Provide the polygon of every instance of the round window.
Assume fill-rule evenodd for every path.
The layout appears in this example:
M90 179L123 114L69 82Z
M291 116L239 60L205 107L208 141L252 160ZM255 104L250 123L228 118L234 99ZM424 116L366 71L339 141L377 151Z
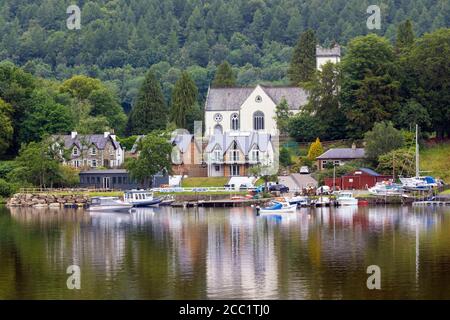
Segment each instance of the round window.
M262 102L262 98L259 94L257 97L256 95L255 101L258 103Z
M221 122L223 118L221 114L220 113L216 113L214 116L214 121L219 122Z

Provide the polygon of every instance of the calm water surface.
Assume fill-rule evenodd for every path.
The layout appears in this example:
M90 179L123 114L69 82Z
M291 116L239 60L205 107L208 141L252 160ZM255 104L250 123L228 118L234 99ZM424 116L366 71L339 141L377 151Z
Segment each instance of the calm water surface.
M303 209L294 214L256 217L251 208L215 209L203 208L186 210L169 208L139 209L131 214L109 213L91 214L82 210L8 209L0 206L0 299L270 299L368 299L425 298L450 299L450 208L431 209L404 207L379 207ZM368 265L378 265L381 269L381 290L368 290L366 286ZM79 265L81 269L81 290L69 290L66 285L68 265Z

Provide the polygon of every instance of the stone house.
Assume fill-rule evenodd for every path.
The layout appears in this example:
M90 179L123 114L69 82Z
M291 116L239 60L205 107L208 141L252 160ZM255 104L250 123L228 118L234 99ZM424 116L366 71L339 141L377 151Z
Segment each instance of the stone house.
M109 132L105 132L101 134L81 135L76 132L71 132L71 135L54 135L53 137L55 141L63 141L64 147L69 153L69 160L64 160L64 163L73 167L82 169L103 167L108 168L118 168L124 163L124 151L120 144L116 139L115 135Z

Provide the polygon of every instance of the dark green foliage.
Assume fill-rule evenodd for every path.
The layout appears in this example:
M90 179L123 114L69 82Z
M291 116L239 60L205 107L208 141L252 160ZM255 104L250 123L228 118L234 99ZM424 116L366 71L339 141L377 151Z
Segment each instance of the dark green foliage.
M126 165L133 179L137 180L141 183L145 183L145 181L149 181L155 174L165 172L170 174L171 166L171 162L170 155L172 150L172 146L168 141L168 137L163 133L155 131L155 132L147 134L144 138L139 141L138 146L140 153L138 159L129 159Z
M288 128L289 135L298 141L304 142L308 142L313 141L317 137L321 137L323 133L323 128L320 123L316 118L308 113L301 112L293 116L289 119Z
M395 41L397 51L400 51L408 48L411 47L414 41L414 35L413 28L412 24L410 20L406 20L406 21L402 23L398 26L397 32L396 43Z
M292 117L292 112L290 112L289 106L285 98L283 98L280 103L276 106L275 115L276 113L275 119L277 126L277 127L280 132L280 134L287 134L289 130L289 122L291 115Z
M198 90L193 80L192 80L187 72L182 72L181 77L177 81L172 92L171 107L171 113L170 120L179 128L186 128L188 114L192 114L191 110L197 107ZM200 120L203 118L199 118L193 120Z
M405 143L403 133L393 127L392 123L381 123L375 123L372 130L365 133L364 137L366 157L373 162L377 162L379 156L387 153L393 150L403 147Z
M398 110L399 106L399 95L398 95L400 84L397 78L398 71L395 62L395 57L393 49L387 40L374 34L370 34L363 37L357 37L350 42L347 53L342 60L342 78L341 95L342 109L348 120L347 124L348 136L355 138L361 138L364 133L372 128L374 123L392 119Z
M231 87L236 85L236 79L230 64L226 61L225 61L221 64L220 64L216 72L212 85L216 87Z
M137 98L130 115L129 122L129 126L128 130L130 134L144 134L153 130L162 129L166 128L168 117L168 109L162 93L161 87L153 72L149 71L139 91Z
M436 132L439 139L445 135L450 135L450 109L449 105L450 97L450 59L450 29L440 29L430 34L426 34L415 42L406 58L406 65L410 71L408 75L413 79L416 86L412 88L412 95L417 101L421 105L425 107L431 119L433 128Z
M289 78L292 85L299 85L300 83L312 80L312 78L316 69L316 45L317 41L313 30L310 29L302 33L294 49L292 56L291 61L288 72Z
M288 149L283 147L280 150L279 157L279 161L282 166L286 167L292 164L291 156Z

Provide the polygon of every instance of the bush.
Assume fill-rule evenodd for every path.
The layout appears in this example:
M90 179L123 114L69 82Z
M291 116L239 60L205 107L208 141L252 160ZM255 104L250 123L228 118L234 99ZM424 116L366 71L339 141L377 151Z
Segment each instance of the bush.
M10 196L18 190L18 185L10 183L3 179L0 179L0 197L4 197L6 198Z

